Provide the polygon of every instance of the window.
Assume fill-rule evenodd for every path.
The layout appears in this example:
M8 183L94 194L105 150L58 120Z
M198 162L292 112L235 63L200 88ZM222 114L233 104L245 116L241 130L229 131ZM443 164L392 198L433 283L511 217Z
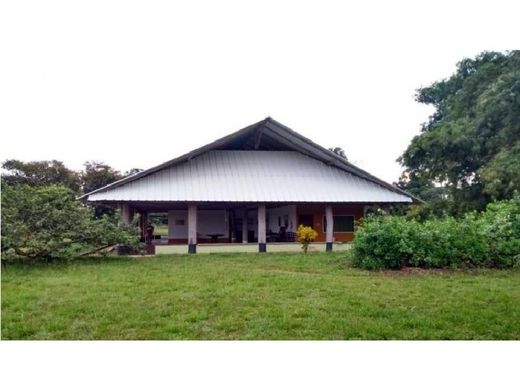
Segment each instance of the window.
M334 221L333 232L335 233L339 233L354 232L354 216L346 215L333 215L333 223ZM327 217L323 216L323 232L326 233L326 218Z

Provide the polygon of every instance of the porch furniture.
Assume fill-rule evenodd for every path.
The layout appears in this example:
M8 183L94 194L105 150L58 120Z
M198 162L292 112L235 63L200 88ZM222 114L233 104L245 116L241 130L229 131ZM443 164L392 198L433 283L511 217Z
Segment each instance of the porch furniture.
M219 238L224 236L224 234L207 234L207 236L211 238L211 242L213 243L217 243Z
M270 231L266 234L267 238L267 241L270 242L276 242L278 239L280 234Z

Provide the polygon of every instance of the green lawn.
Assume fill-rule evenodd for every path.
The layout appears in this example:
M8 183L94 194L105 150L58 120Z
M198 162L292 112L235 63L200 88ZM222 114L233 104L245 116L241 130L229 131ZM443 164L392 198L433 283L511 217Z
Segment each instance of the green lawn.
M174 256L128 259L82 260L69 264L30 266L9 266L2 271L2 339L520 339L520 271L447 271L420 275L383 272L367 272L346 266L343 253L316 253L305 256L300 254L253 254Z

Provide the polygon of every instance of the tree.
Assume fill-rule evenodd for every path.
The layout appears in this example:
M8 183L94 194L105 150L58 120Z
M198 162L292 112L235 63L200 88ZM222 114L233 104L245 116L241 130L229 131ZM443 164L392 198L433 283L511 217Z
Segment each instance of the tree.
M84 164L85 168L81 174L81 177L83 193L88 193L97 189L103 187L120 179L124 177L120 172L114 169L105 163L93 161L89 161Z
M70 189L76 193L80 191L80 182L79 175L75 172L65 167L63 163L57 160L47 161L40 161L24 162L14 159L3 161L2 168L6 171L2 176L2 184L38 186L57 185L62 185Z
M123 178L124 177L135 174L141 171L141 169L133 168L123 174L106 164L101 162L89 161L84 164L84 169L80 174L83 193L85 194L105 186ZM114 215L115 208L104 205L95 205L94 210L95 216L98 218L104 215Z
M25 257L39 259L45 259L72 256L86 249L98 246L118 243L133 246L138 246L138 233L135 227L120 224L118 218L106 215L99 219L93 219L93 210L89 207L76 200L75 194L68 188L61 186L43 186L33 187L26 185L18 185L14 186L6 184L2 189L2 213L1 217L2 259L14 257Z
M451 214L460 214L472 209L482 210L490 200L510 199L520 188L520 159L517 154L520 149L520 51L512 51L507 53L485 52L472 59L465 59L458 63L456 73L448 79L439 81L417 91L416 100L421 103L432 105L436 111L423 126L420 134L413 138L409 146L398 160L406 168L399 186L419 196L433 189L434 198L438 199L445 195L451 203L450 210Z
M330 147L329 150L341 157L345 159L346 160L348 160L345 151L340 147Z

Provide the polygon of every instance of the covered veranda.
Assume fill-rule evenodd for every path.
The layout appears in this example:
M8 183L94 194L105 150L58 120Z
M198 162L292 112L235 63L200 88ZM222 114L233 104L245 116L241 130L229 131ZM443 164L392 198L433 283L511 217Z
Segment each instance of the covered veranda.
M138 216L142 239L145 242L146 228L150 215L160 213L167 215L167 235L154 235L149 242L149 253L245 252L287 251L300 250L300 245L296 241L296 229L301 224L313 227L318 233L318 238L311 246L311 250L320 251L347 248L343 244L353 239L354 222L363 217L367 207L361 204L312 204L308 203L298 204L271 203L173 202L120 202L116 205L121 208L121 217L128 224ZM342 217L341 223L346 224L342 231L334 230L334 212L337 218Z

